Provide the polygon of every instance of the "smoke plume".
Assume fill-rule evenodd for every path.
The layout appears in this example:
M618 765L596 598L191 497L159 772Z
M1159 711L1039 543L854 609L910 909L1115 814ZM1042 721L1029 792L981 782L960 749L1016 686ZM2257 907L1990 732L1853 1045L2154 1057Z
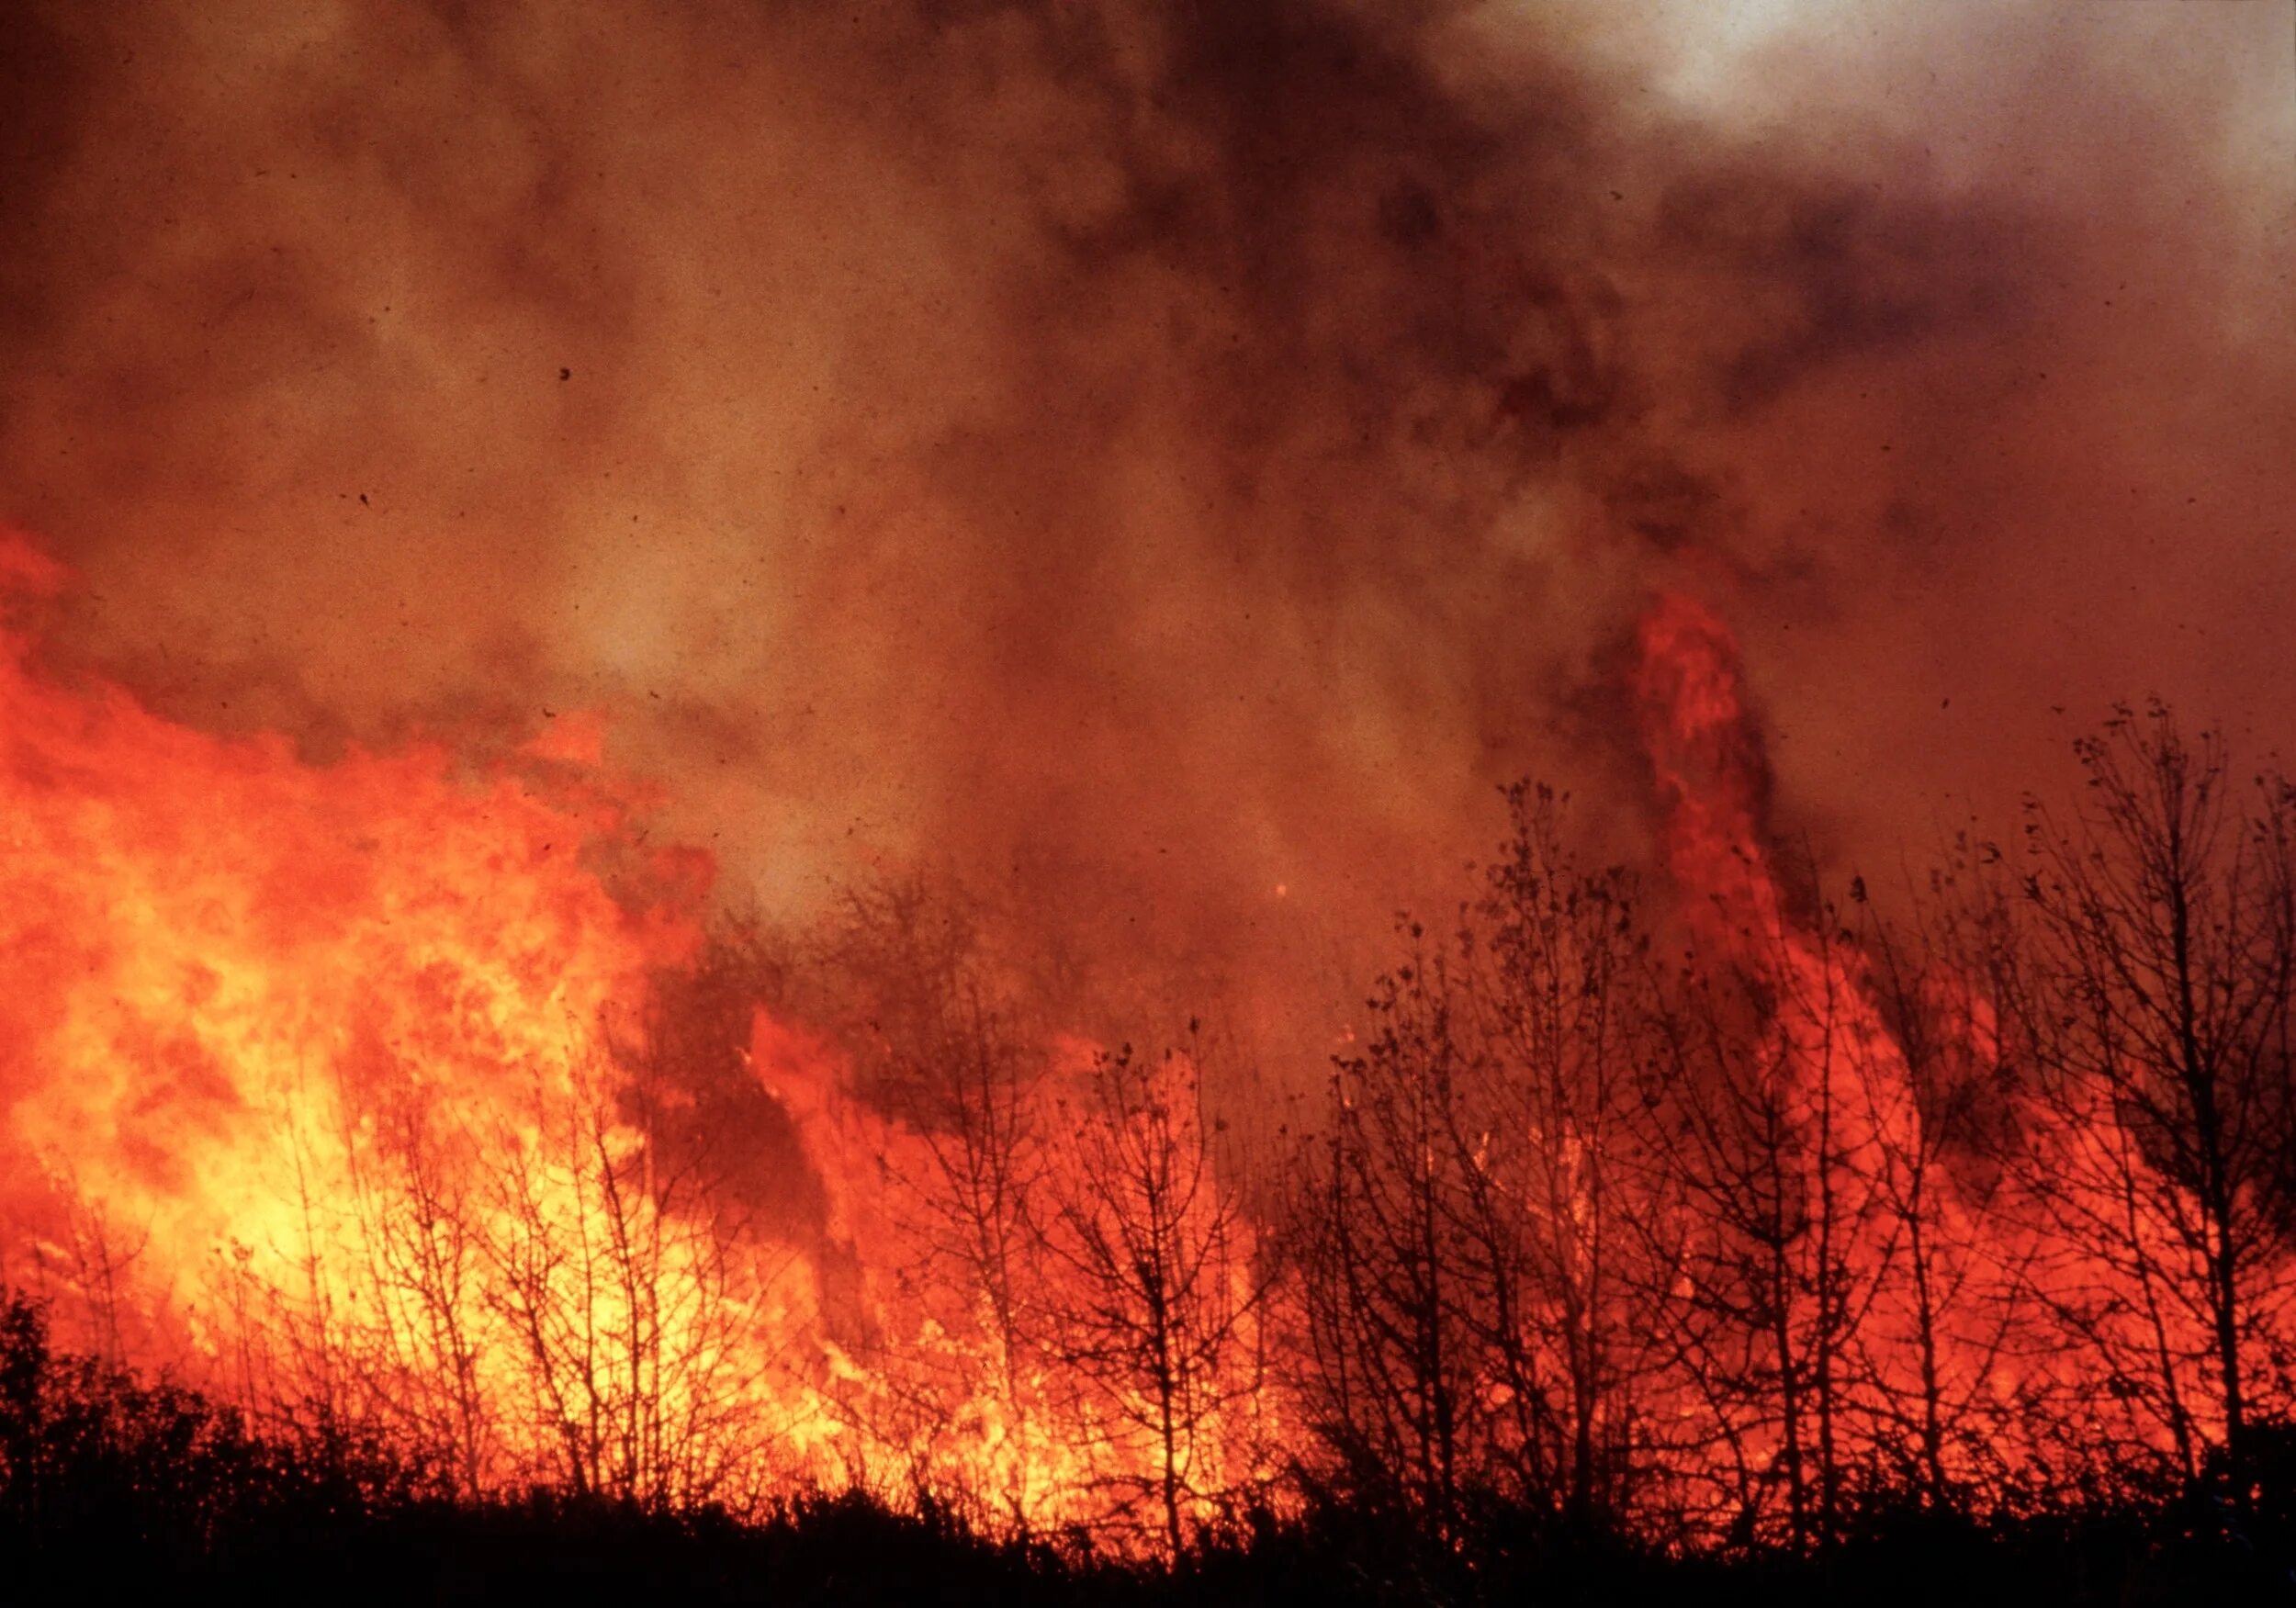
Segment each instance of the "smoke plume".
M1533 772L1593 794L1623 854L1645 835L1619 665L1632 621L1656 588L1697 591L1737 627L1767 715L1779 821L1838 859L1881 859L1960 806L2045 776L2050 742L2111 696L2156 690L2268 741L2287 728L2296 394L2289 295L2296 57L2283 7L1759 7L911 0L890 6L338 4L266 10L126 1L11 6L0 181L0 507L78 572L45 635L58 669L121 679L169 717L219 731L281 729L315 758L425 733L501 752L581 710L603 714L613 760L659 785L658 837L711 849L728 896L800 917L846 881L922 863L1006 898L1038 935L1187 1009L1223 992L1262 1015L1319 1011L1350 942L1400 902L1433 900L1497 826L1493 787Z

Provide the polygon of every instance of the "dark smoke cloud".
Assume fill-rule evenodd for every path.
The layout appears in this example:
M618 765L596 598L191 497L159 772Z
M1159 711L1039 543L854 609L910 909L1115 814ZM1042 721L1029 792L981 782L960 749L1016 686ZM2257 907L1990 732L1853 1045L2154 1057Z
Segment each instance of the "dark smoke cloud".
M1494 826L1493 786L1533 771L1627 803L1639 784L1612 665L1652 588L1692 585L1735 619L1768 710L1787 823L1859 857L1930 821L1946 787L1998 788L2043 770L2050 709L2155 687L2268 732L2286 726L2291 448L2287 166L2291 130L2237 123L2289 87L2274 7L2075 7L2039 13L1840 7L1725 59L1704 8L1361 4L381 5L276 9L148 4L15 7L0 162L0 504L83 571L58 647L205 726L285 725L319 754L422 728L500 745L578 705L608 712L619 759L667 784L661 831L715 847L735 888L799 910L836 880L921 858L1005 892L1059 941L1171 976L1174 998L1224 986L1258 1010L1323 1003L1321 934L1373 932L1397 900L1435 897ZM1597 809L1625 852L1636 816Z

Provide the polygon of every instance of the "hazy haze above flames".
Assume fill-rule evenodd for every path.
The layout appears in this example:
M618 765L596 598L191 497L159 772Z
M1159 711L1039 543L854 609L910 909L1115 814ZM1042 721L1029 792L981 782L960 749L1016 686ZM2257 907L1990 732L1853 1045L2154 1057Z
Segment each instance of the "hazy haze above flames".
M1656 587L1700 593L1738 630L1765 714L1783 823L1834 858L1887 856L1956 806L2045 776L2054 739L2114 697L2157 690L2268 746L2288 728L2296 470L2296 25L2282 6L1205 4L395 5L343 2L264 15L188 5L12 5L0 180L0 505L80 573L47 636L62 668L99 669L195 726L286 729L318 757L422 730L498 751L576 709L604 714L613 760L662 785L658 835L713 849L730 894L797 913L841 881L921 859L1013 894L1065 942L1136 949L1207 975L1277 972L1427 897L1498 829L1493 786L1537 773L1614 801L1620 851L1636 847L1640 780L1617 671L1631 621Z

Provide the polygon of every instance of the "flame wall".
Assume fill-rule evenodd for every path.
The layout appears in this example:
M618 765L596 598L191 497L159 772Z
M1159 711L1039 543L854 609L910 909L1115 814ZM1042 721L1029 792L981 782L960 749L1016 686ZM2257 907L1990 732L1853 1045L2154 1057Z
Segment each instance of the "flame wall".
M1494 830L1493 786L1535 772L1594 793L1610 851L1660 859L1694 888L1735 854L1748 920L1824 978L1761 855L1798 833L1829 862L1866 862L2045 771L2060 711L2155 688L2269 742L2287 724L2296 368L2288 304L2296 58L2279 9L2134 5L2012 14L1867 6L1061 5L934 0L843 9L341 3L258 18L191 5L16 6L0 94L0 514L35 531L79 578L68 587L14 548L8 677L11 933L30 966L0 1019L12 1210L71 1254L68 1201L98 1195L158 1238L149 1264L231 1270L232 1224L276 1295L317 1242L371 1265L358 1225L278 1216L309 1194L357 1202L362 1146L418 1108L467 1142L532 1158L520 1199L471 1206L497 1265L607 1222L627 1166L698 1164L706 1132L739 1139L744 1222L653 1243L653 1264L802 1351L734 1366L692 1336L679 1411L755 1391L802 1456L896 1462L915 1447L840 1443L834 1400L924 1387L849 1363L872 1347L981 1377L1010 1366L887 1287L913 1227L873 1222L866 1179L916 1138L833 1087L832 1053L739 1006L668 1091L641 1088L604 1036L692 955L708 878L659 843L707 849L717 899L810 929L848 883L920 863L974 888L998 949L1052 1026L1106 1039L1208 1011L1243 1047L1207 1066L1214 1104L1316 1086L1390 907L1439 905ZM1050 1513L1042 1382L1010 1378L968 1409L977 1485ZM1272 1429L1210 1415L1205 1437L1244 1478ZM428 1339L434 1382L519 1339ZM467 1455L541 1465L553 1454L507 1422ZM387 1351L422 1325L386 1304L350 1327ZM1702 711L1689 674L1711 647L1726 703ZM865 1058L876 1000L840 1020Z

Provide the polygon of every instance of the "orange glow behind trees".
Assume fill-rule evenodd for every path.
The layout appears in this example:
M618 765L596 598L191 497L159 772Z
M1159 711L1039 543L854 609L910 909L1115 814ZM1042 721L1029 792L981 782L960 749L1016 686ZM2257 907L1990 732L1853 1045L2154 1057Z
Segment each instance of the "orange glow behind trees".
M2083 815L2034 815L2015 853L1977 846L1884 913L1860 881L1839 908L1767 834L1761 737L1720 619L1675 596L1646 613L1629 686L1661 816L1662 878L1581 863L1559 798L1517 788L1506 849L1451 931L1412 928L1310 1131L1246 1137L1206 1099L1202 1049L1110 1049L1035 1029L995 968L855 949L843 961L885 984L867 1028L801 1021L712 929L704 860L646 846L637 799L603 770L581 725L484 768L424 746L309 763L280 738L220 739L162 721L118 691L43 679L20 632L0 644L0 930L14 968L0 1010L7 1269L111 1356L173 1368L257 1417L381 1434L468 1494L548 1485L670 1509L850 1485L951 1501L984 1524L1168 1553L1244 1510L1336 1488L1404 1503L1441 1530L1481 1493L1671 1537L1826 1545L1862 1504L1998 1502L2156 1464L2189 1476L2282 1410L2295 1217L2296 801L2277 776L2238 791L2225 753L2159 713L2123 718L2080 752L2093 786ZM19 540L4 561L19 605L60 579ZM906 941L926 918L897 902L876 914Z

